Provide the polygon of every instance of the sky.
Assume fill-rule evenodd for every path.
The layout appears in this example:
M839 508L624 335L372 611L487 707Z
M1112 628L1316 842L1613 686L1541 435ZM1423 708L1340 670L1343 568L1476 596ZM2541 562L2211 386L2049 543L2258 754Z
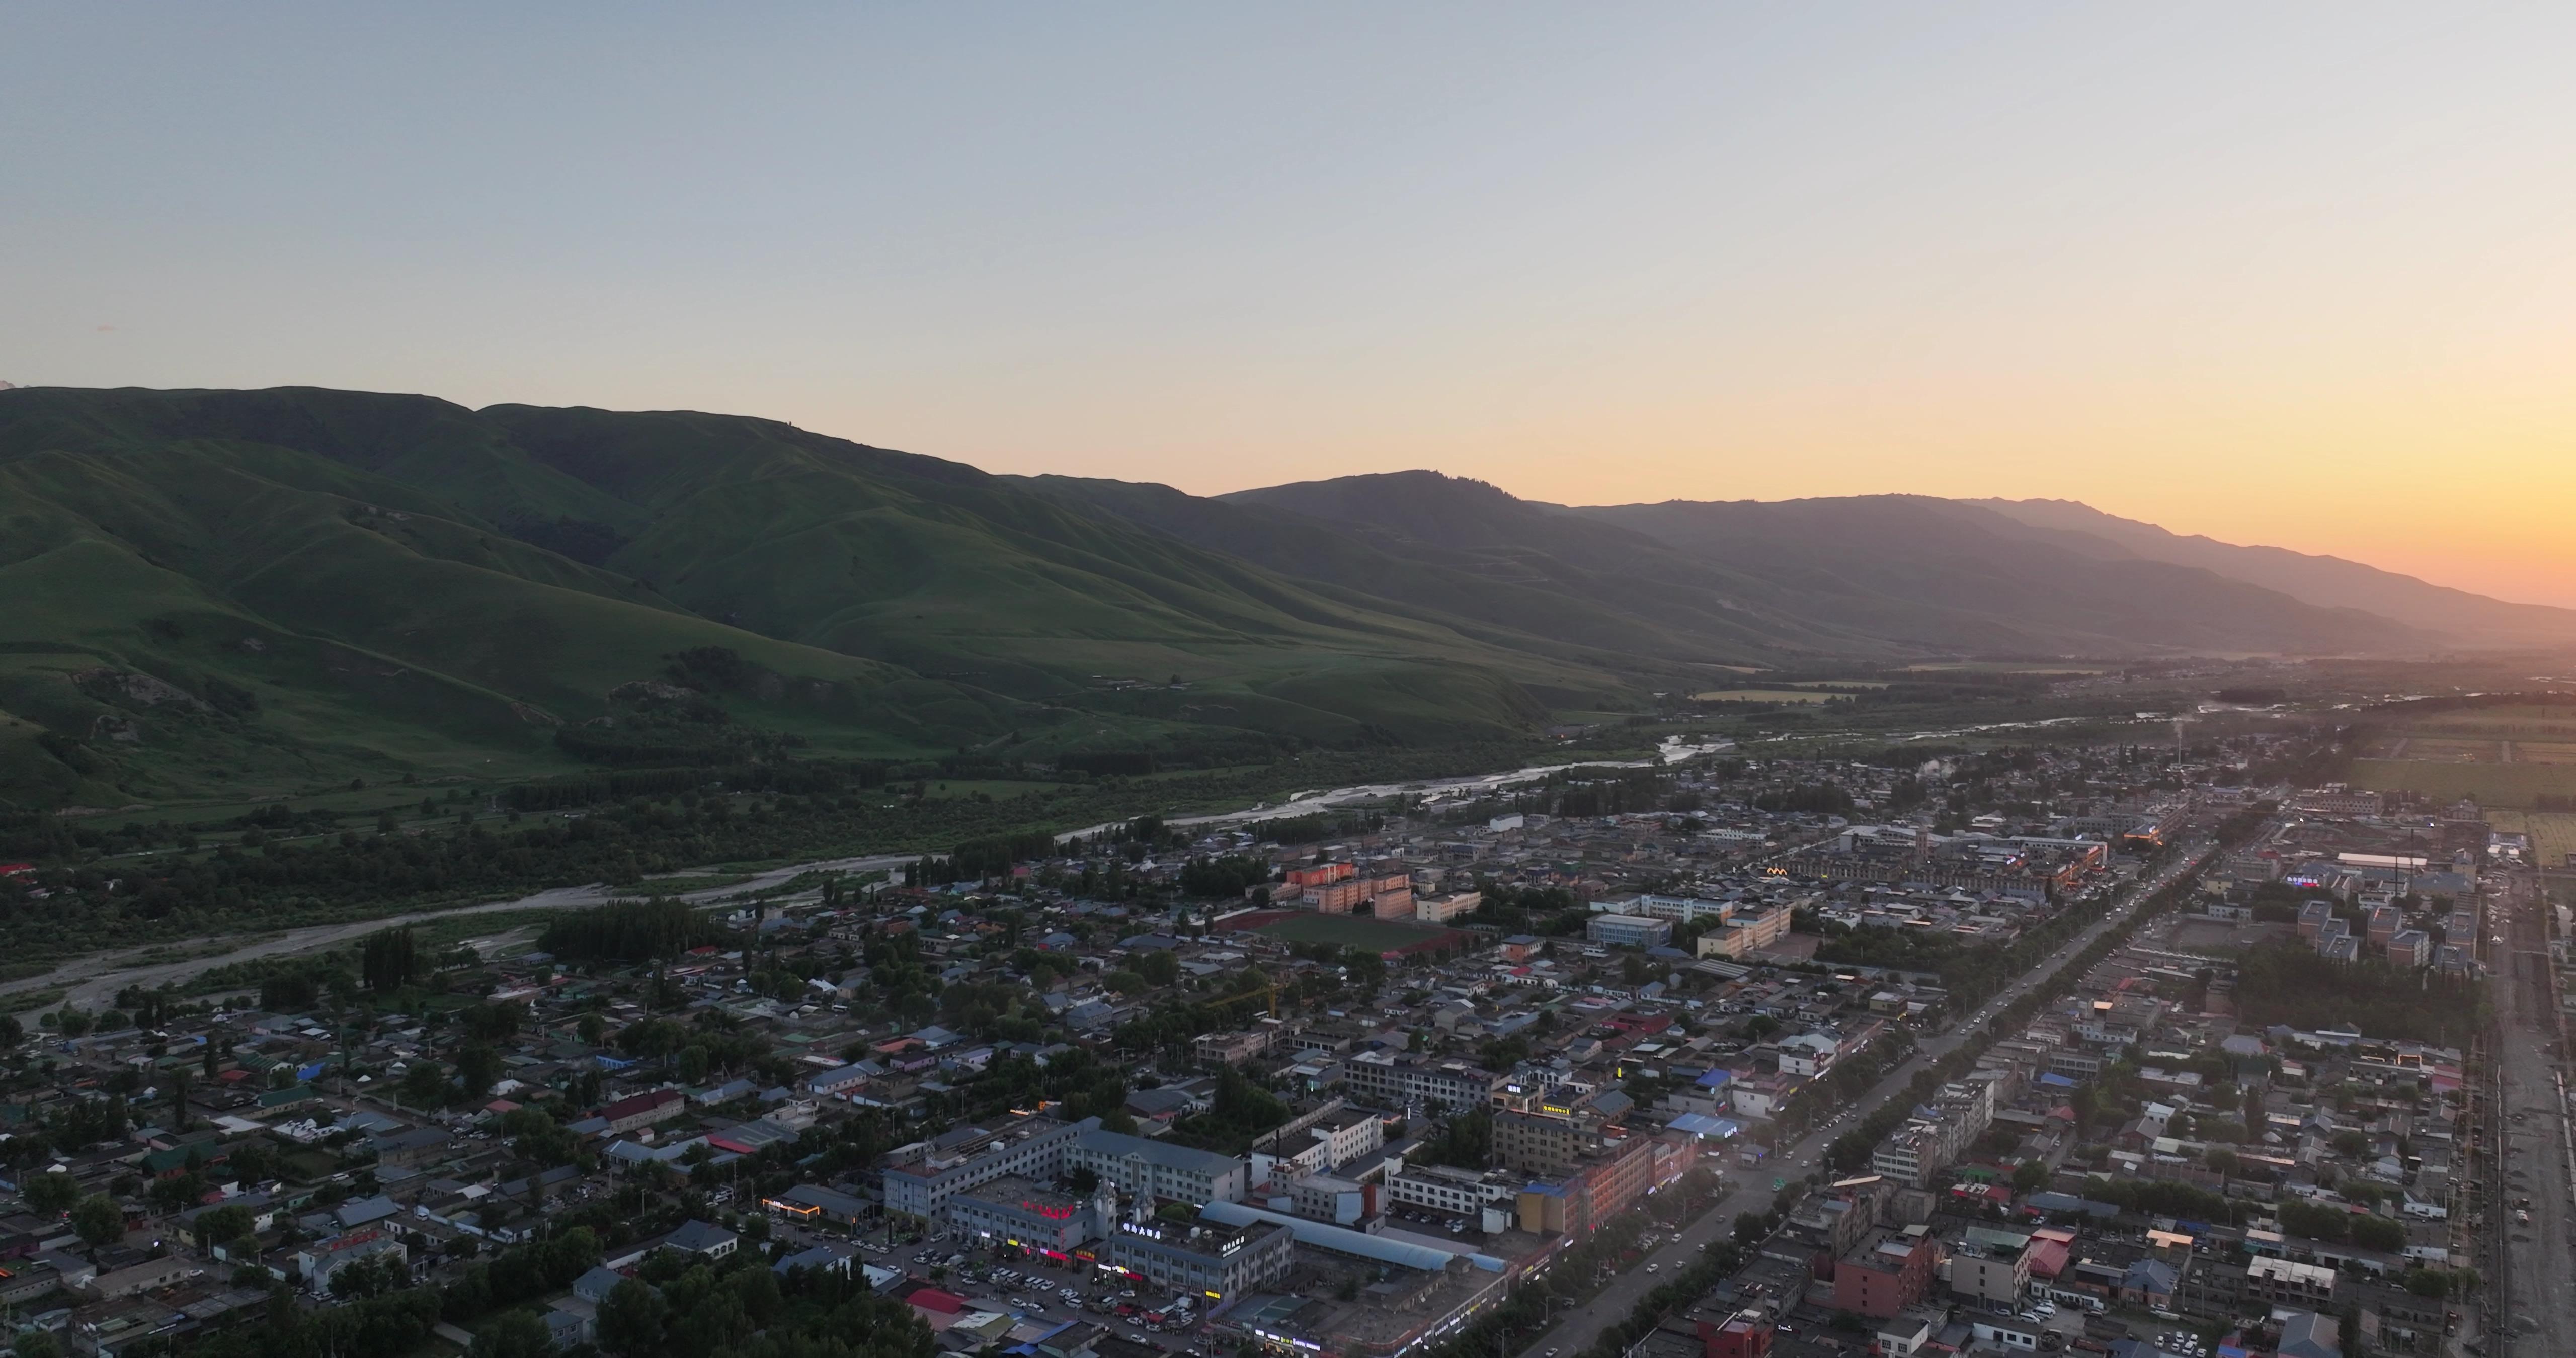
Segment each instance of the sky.
M2576 36L2576 7L2403 5L741 5L129 5L17 6L0 49L0 379L23 385L336 386L510 402L745 413L990 468L1164 482L1197 492L1426 466L1566 504L1910 493L2069 498L2182 531L2345 556L2509 598L2576 605Z

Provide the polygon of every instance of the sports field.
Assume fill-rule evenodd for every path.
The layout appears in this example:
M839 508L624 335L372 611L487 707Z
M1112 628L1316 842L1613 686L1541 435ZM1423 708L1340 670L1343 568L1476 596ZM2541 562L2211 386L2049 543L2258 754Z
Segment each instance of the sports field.
M1435 926L1388 921L1362 916L1332 915L1301 912L1256 927L1255 932L1293 942L1322 943L1386 952L1423 948L1439 944L1442 940L1461 937L1455 931Z

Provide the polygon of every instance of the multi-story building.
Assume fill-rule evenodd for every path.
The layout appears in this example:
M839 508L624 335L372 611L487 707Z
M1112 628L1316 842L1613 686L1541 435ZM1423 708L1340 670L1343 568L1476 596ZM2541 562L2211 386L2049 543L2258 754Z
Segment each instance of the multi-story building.
M1105 1183L1088 1198L1060 1192L1032 1179L1007 1176L956 1193L946 1205L947 1220L962 1232L980 1238L1036 1249L1062 1258L1076 1247L1104 1235L1117 1218L1115 1195Z
M1422 1207L1462 1216L1474 1216L1489 1205L1509 1209L1525 1176L1477 1171L1432 1164L1409 1164L1384 1179L1388 1199L1394 1203Z
M1602 1143L1600 1120L1588 1107L1573 1107L1558 1111L1499 1109L1492 1114L1493 1148L1504 1166L1520 1172L1544 1175L1561 1173Z
M1519 1193L1517 1203L1520 1227L1535 1234L1558 1233L1579 1237L1597 1229L1639 1199L1649 1188L1682 1174L1696 1153L1687 1146L1661 1138L1634 1135L1606 1142L1558 1178L1531 1183Z
M1358 1054L1344 1065L1344 1081L1354 1096L1394 1109L1415 1106L1447 1111L1459 1111L1484 1106L1501 1083L1502 1076L1459 1061L1435 1062L1391 1052L1375 1051Z
M1293 1228L1274 1222L1256 1222L1236 1227L1123 1222L1107 1237L1107 1264L1151 1284L1156 1291L1174 1291L1221 1301L1258 1290L1286 1276L1291 1262Z
M1881 1319L1893 1316L1923 1298L1940 1251L1925 1226L1909 1226L1900 1231L1876 1230L1858 1249L1836 1262L1834 1280L1834 1308Z
M1273 1032L1265 1027L1245 1031L1201 1034L1194 1042L1194 1053L1201 1064L1235 1066L1268 1050L1272 1044Z
M1589 941L1610 946L1645 947L1661 946L1669 942L1673 927L1669 921L1638 916L1617 914L1595 914L1586 921L1586 936Z
M1717 927L1702 933L1697 940L1698 956L1717 956L1739 959L1756 950L1774 945L1790 932L1794 912L1787 905L1768 905L1736 911Z
M2008 1309L2020 1303L2032 1277L2028 1238L2007 1238L2006 1233L1976 1228L1951 1251L1949 1269L1950 1291L1963 1298L1983 1302L1992 1307Z
M1009 1176L1051 1181L1063 1171L1067 1151L1080 1137L1095 1132L1100 1123L1096 1117L1070 1123L1033 1113L1016 1115L988 1126L963 1127L934 1139L897 1149L883 1174L886 1211L923 1220L937 1219L955 1193Z
M1415 895L1413 902L1415 919L1425 922L1445 924L1458 917L1480 909L1482 902L1481 893L1476 891L1464 891L1440 895ZM1385 911L1379 911L1380 916L1385 918Z
M2334 1308L2337 1272L2334 1268L2276 1258L2257 1256L2246 1263L2244 1290L2247 1295L2273 1305L2329 1310Z
M1247 1170L1245 1162L1234 1157L1097 1129L1095 1124L1079 1133L1063 1154L1066 1169L1090 1169L1101 1181L1137 1198L1201 1204L1218 1200L1240 1202L1245 1197Z

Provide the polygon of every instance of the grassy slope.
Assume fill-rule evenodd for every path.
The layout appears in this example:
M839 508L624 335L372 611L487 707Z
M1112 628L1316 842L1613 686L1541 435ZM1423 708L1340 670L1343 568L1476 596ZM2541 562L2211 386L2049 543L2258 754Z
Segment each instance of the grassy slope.
M0 393L0 589L27 603L0 621L0 708L22 722L0 728L0 798L42 802L241 795L413 771L512 776L567 767L550 743L553 724L603 714L610 688L662 674L678 649L721 645L788 682L725 698L740 719L805 736L827 751L928 752L1024 732L1044 749L1177 738L1212 724L1335 742L1492 738L1545 720L1530 690L1614 694L1620 681L1590 666L1499 647L1427 617L1320 590L962 467L735 418L499 408L481 415L422 398L305 391L226 393L38 391ZM140 704L88 671L139 670L178 686L186 700ZM579 561L524 541L566 523L599 549ZM70 765L41 753L30 734L38 725L87 743ZM201 701L229 686L257 697L255 713ZM1152 691L1107 692L1102 674L1159 681Z

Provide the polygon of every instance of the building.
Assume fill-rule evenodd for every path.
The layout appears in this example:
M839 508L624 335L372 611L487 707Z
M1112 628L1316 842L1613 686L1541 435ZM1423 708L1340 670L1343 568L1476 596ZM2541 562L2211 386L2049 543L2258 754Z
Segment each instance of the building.
M1545 1175L1562 1172L1602 1143L1601 1120L1585 1105L1547 1105L1542 1101L1542 1107L1530 1110L1502 1108L1492 1114L1492 1135L1495 1151L1505 1167L1520 1172Z
M1510 1210L1522 1177L1496 1173L1486 1173L1434 1164L1407 1164L1384 1178L1389 1202L1431 1209L1473 1219L1490 1205Z
M1481 908L1481 892L1466 891L1434 896L1416 895L1413 902L1415 918L1424 922L1444 924ZM1379 911L1381 917L1385 917L1385 911Z
M1951 1291L1961 1298L1983 1302L1993 1307L2010 1308L2021 1302L2031 1279L2031 1255L2028 1239L1981 1228L1974 1228L1950 1255L1949 1280Z
M1834 1308L1878 1319L1889 1318L1920 1300L1928 1287L1939 1251L1925 1226L1910 1226L1900 1231L1874 1230L1861 1248L1841 1258L1834 1268Z
M1739 959L1756 950L1774 945L1790 932L1794 912L1786 906L1774 905L1736 912L1716 927L1699 934L1696 950L1701 958L1714 956Z
M2246 1263L2244 1293L2272 1305L2313 1309L2333 1309L2337 1274L2334 1268L2257 1255Z
M1630 1136L1606 1143L1557 1178L1531 1183L1519 1193L1517 1203L1520 1228L1535 1234L1560 1233L1573 1236L1587 1235L1637 1201L1647 1190L1682 1174L1697 1153L1681 1141L1641 1136Z
M1291 1227L1271 1222L1256 1222L1240 1226L1176 1226L1157 1223L1122 1222L1107 1238L1106 1265L1152 1285L1153 1289L1220 1301L1256 1291L1285 1277L1290 1267L1293 1238Z
M1504 1077L1459 1061L1433 1062L1384 1050L1360 1053L1345 1064L1344 1082L1354 1096L1390 1108L1418 1107L1430 1110L1461 1111L1486 1106Z
M1202 1034L1195 1040L1194 1053L1201 1064L1235 1066L1268 1050L1272 1041L1272 1032L1264 1027L1253 1030Z
M1097 1117L1070 1123L1033 1113L1016 1115L987 1127L968 1127L898 1149L883 1173L886 1212L926 1220L938 1219L950 1198L958 1192L1011 1175L1044 1181L1055 1179L1065 1168L1067 1150L1079 1138L1098 1129Z
M1229 1156L1093 1128L1080 1131L1063 1155L1065 1169L1090 1169L1101 1182L1137 1198L1202 1204L1212 1201L1242 1202L1246 1191L1247 1168L1244 1161Z
M598 1115L605 1123L602 1135L615 1136L667 1120L685 1111L685 1096L679 1089L665 1088L636 1095L608 1104Z
M1700 1320L1697 1329L1705 1348L1705 1358L1767 1358L1771 1351L1774 1326L1754 1311L1742 1311L1722 1321Z
M829 1224L846 1227L854 1226L873 1214L870 1205L861 1199L815 1185L799 1183L764 1201L764 1206L779 1217L811 1224Z
M1586 921L1586 936L1589 941L1610 946L1631 947L1655 947L1669 944L1673 926L1669 921L1639 916L1615 914L1595 914Z
M1054 1191L1044 1184L1020 1176L1007 1176L956 1193L946 1207L947 1220L962 1232L980 1239L1039 1250L1059 1259L1067 1256L1078 1246L1103 1237L1117 1219L1115 1196L1106 1181L1088 1198Z

